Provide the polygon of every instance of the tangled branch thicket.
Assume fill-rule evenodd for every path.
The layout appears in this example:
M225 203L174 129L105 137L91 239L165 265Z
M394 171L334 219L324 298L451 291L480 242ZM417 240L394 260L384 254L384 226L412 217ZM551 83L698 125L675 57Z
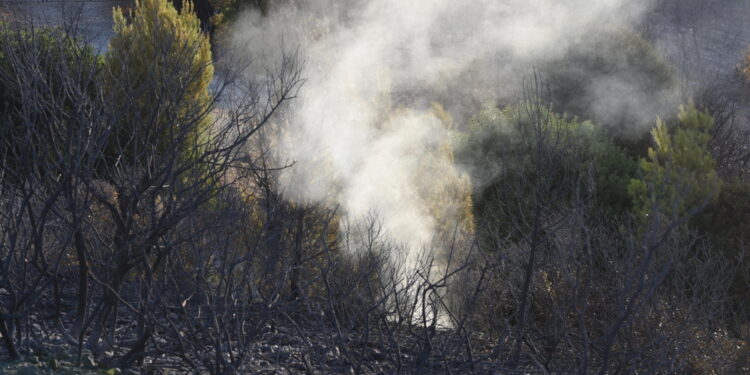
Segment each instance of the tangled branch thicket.
M357 373L738 373L748 371L747 311L742 305L748 289L746 246L734 243L732 252L718 251L713 240L688 228L701 209L721 210L708 199L687 208L681 200L693 190L670 181L644 181L643 201L652 205L642 217L609 214L597 205L600 168L580 136L587 130L551 112L539 80L532 79L509 117L520 142L510 142L502 173L476 200L476 234L442 233L447 246L407 261L403 247L390 240L376 214L350 223L333 206L289 201L278 183L279 171L289 166L274 157L272 138L278 127L272 120L303 86L301 65L294 54L285 54L277 67L261 78L248 79L239 63L225 56L207 97L196 96L194 87L205 80L210 59L193 59L197 51L206 52L200 32L176 46L168 37L153 39L153 64L111 63L110 57L134 61L140 45L123 44L109 57L99 58L69 30L35 28L19 24L0 25L0 80L3 92L0 185L0 333L4 357L53 356L66 351L76 362L90 356L105 366L153 371L231 374L283 368L298 373L352 372ZM666 185L673 189L668 195L656 190Z

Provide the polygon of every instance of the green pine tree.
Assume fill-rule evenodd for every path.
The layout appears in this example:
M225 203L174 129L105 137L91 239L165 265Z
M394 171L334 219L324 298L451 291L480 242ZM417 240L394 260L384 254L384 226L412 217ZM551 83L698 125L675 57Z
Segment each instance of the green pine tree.
M708 149L711 137L709 133L714 121L710 115L699 111L692 104L682 108L678 116L679 122L672 133L664 121L658 118L656 127L651 131L656 148L649 148L647 159L642 159L640 163L641 178L631 180L628 191L633 201L636 215L645 219L654 211L670 217L679 217L716 199L719 191L719 181L715 169L715 162Z

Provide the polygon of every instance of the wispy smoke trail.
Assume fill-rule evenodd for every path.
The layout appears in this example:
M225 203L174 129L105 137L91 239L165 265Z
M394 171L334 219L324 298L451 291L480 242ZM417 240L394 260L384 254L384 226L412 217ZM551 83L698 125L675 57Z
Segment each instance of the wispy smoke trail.
M457 176L449 159L434 156L451 138L450 126L436 116L430 105L436 101L444 104L455 118L466 118L472 103L480 103L514 91L522 75L528 74L534 65L563 55L569 46L586 39L589 33L604 24L627 24L638 19L646 8L646 3L629 0L417 0L330 1L314 0L303 5L279 8L266 18L249 12L236 24L232 36L234 44L254 53L273 54L282 39L287 45L298 44L306 63L306 83L291 117L291 136L284 144L285 155L297 163L283 178L287 192L300 200L334 200L350 218L376 211L393 239L416 248L431 242L439 225L434 211L423 198L423 192L444 183L445 174ZM424 174L426 163L448 164L436 168L443 173ZM431 204L448 205L456 204L447 199Z

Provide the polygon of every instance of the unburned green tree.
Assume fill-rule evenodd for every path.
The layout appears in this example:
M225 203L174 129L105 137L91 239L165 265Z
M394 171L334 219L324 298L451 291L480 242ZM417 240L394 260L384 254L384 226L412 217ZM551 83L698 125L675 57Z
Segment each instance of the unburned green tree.
M710 130L713 125L713 119L709 114L698 111L692 104L682 108L678 116L679 123L672 129L662 120L658 118L656 127L651 131L655 147L649 149L647 158L640 161L640 178L631 180L628 190L634 202L635 215L644 219L655 211L670 217L679 217L716 199L719 191L719 181L715 168L715 162L708 149L711 138Z
M188 157L198 149L202 135L209 130L210 118L205 112L210 107L211 95L209 89L214 70L209 39L201 30L200 22L193 12L193 4L187 0L179 13L168 0L137 0L133 11L126 14L119 7L114 10L114 35L110 41L106 61L108 85L113 105L123 107L122 116L115 133L109 155L114 163L141 164L143 155L152 155L171 148L170 144L181 144L182 157Z

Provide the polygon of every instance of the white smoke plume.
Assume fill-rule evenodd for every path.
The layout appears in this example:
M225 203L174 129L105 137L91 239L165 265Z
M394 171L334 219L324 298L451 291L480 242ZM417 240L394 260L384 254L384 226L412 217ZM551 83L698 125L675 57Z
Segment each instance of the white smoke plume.
M627 25L638 20L647 8L647 3L630 0L382 0L360 1L309 0L304 5L280 6L265 17L249 11L236 23L232 32L232 43L245 51L270 58L278 51L281 40L287 46L298 45L306 68L304 75L307 80L292 111L288 132L291 136L283 146L286 156L296 163L283 178L287 194L301 200L337 202L347 216L353 218L374 212L380 216L392 239L415 248L426 245L434 238L437 224L419 193L438 183L439 176L420 173L427 163L450 163L449 159L430 157L430 153L451 139L451 132L430 108L431 102L441 102L456 119L465 119L471 106L514 92L523 76L528 75L535 64L562 56L569 46L584 40L601 25ZM452 202L436 202L447 206Z

